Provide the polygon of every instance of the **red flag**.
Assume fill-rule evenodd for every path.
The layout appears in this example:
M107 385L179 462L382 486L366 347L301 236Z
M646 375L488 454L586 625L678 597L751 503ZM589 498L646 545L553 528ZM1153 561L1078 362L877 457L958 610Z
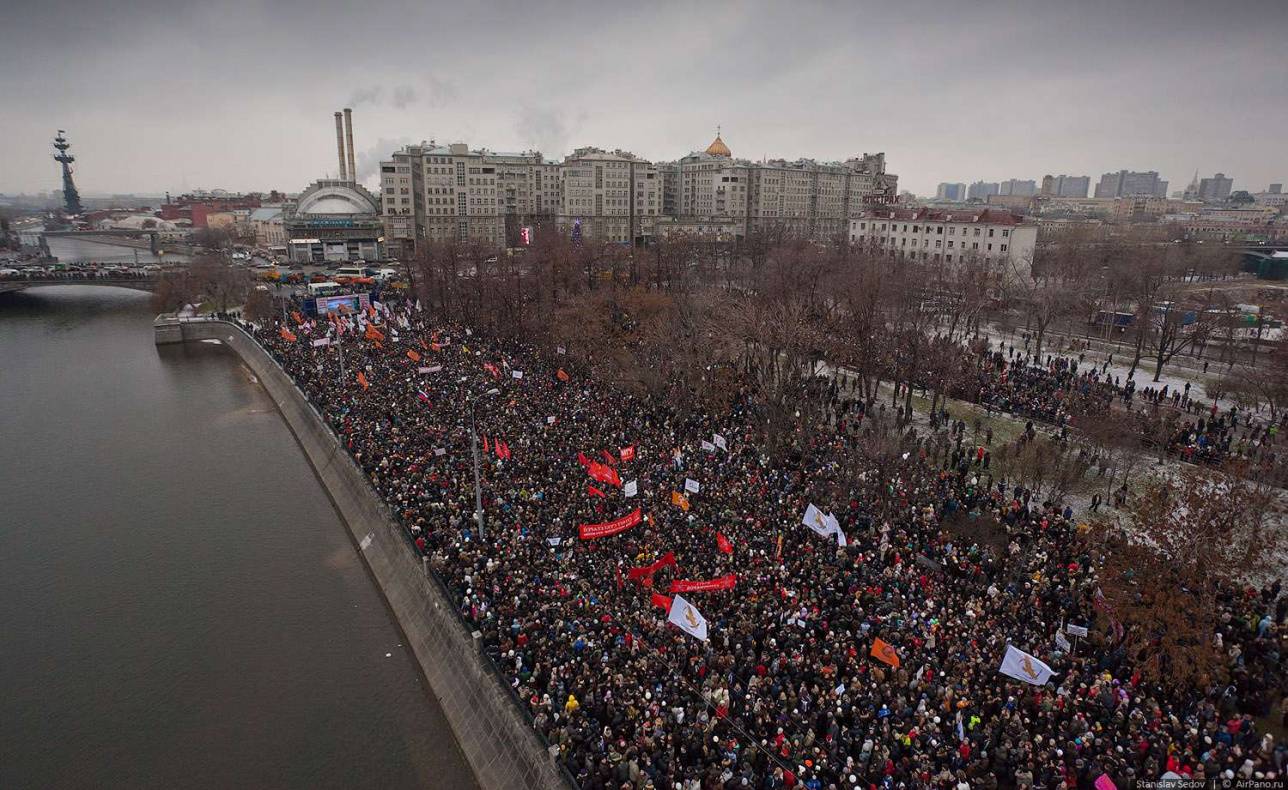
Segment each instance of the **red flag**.
M632 461L635 457L635 448L632 444L632 446L621 448L619 452L621 461L626 462Z
M606 450L602 450L601 453L602 457L604 457L606 462L609 466L614 466L618 461L618 459Z
M499 370L494 364L490 363L483 363L484 369L495 378L499 378Z
M651 601L653 606L657 607L669 612L672 604L672 599L665 595L656 592L651 594Z
M664 556L650 565L633 568L628 571L628 576L631 580L646 579L650 577L655 573L665 567L676 565L676 559L673 551L668 551Z
M556 375L558 379L564 382L568 382L570 378L569 374L561 368L557 371Z
M421 359L421 355L414 350L408 350L406 353L407 357L414 362L419 362Z
M716 579L704 580L677 580L672 582L669 592L701 592L731 590L736 586L736 574L730 573Z
M511 452L507 441L503 443L503 451L505 460L509 460L511 457Z
M607 495L600 489L588 484L587 489L588 495L599 496L597 497L606 498Z
M488 438L485 434L483 437L483 448L485 453L490 452L489 442Z
M422 338L418 341L422 349L428 350L428 346L423 338Z
M360 385L365 389L363 390L369 389L370 385L364 373L360 371L357 375L357 380Z
M716 535L716 539L719 551L728 554L732 554L733 550L733 547L729 540L721 533L717 531Z
M493 442L493 451L499 459L504 459L501 440L495 439Z
M618 473L610 467L604 464L594 461L590 461L587 468L588 473L590 477L600 482L610 484L620 488L622 484Z
M579 537L583 540L589 540L616 535L626 531L642 522L641 509L637 508L627 515L612 521L594 524L579 524Z
M591 460L581 452L578 452L578 463L584 467L589 467Z
M615 569L615 578L617 589L620 590L623 588L624 584L621 572L621 566L622 565L618 564Z
M294 342L297 340L297 336L284 326L280 328L280 334L283 339L289 342Z

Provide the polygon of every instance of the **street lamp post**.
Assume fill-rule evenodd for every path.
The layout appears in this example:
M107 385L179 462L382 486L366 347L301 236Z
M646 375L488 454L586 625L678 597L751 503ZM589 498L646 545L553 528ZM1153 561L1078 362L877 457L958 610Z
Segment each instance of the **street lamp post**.
M478 444L478 434L476 429L475 410L474 400L471 396L467 401L470 414L471 448L472 452L475 495L475 517L480 542L485 540L485 528L483 511L481 503L480 460Z

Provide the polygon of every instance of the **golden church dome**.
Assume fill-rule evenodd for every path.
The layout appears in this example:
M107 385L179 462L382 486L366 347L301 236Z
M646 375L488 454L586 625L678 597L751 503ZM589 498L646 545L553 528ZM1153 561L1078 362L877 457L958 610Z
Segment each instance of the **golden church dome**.
M705 153L713 156L732 157L731 151L721 138L719 129L717 135L713 142L705 149Z

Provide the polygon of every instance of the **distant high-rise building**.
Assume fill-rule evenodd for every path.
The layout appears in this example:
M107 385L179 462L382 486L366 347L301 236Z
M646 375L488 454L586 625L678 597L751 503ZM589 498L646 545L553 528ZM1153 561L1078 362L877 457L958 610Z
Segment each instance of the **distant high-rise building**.
M966 184L962 183L955 183L945 182L939 184L936 193L936 199L945 201L964 202L966 198Z
M989 196L999 194L999 184L994 182L988 182L978 181L972 183L968 189L967 196L967 200L975 200L986 201Z
M1042 196L1059 197L1087 198L1090 184L1090 176L1070 176L1062 174L1058 176L1047 175L1043 179L1041 191Z
M1282 183L1271 183L1268 188L1268 192L1271 194L1282 194Z
M1231 178L1227 178L1223 173L1216 173L1214 177L1201 179L1198 186L1197 195L1198 199L1207 202L1215 202L1222 201L1228 198L1232 190L1233 182Z
M1007 196L1034 196L1037 192L1037 187L1035 181L1029 180L1009 179L998 184L998 195Z
M1095 190L1095 198L1111 198L1129 196L1149 196L1166 197L1168 181L1160 180L1157 171L1141 172L1122 170L1115 173L1105 173L1101 178Z

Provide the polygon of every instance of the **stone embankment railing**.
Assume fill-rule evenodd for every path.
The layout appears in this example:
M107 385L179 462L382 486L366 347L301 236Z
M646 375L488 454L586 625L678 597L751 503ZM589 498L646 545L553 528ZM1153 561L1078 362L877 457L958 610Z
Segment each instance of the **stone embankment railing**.
M469 631L439 579L418 560L406 531L400 526L319 413L275 361L239 324L222 320L161 315L154 324L157 344L218 340L239 355L273 399L329 495L396 618L480 785L484 788L542 788L567 790L575 782L556 762L509 685L483 651L481 634Z

